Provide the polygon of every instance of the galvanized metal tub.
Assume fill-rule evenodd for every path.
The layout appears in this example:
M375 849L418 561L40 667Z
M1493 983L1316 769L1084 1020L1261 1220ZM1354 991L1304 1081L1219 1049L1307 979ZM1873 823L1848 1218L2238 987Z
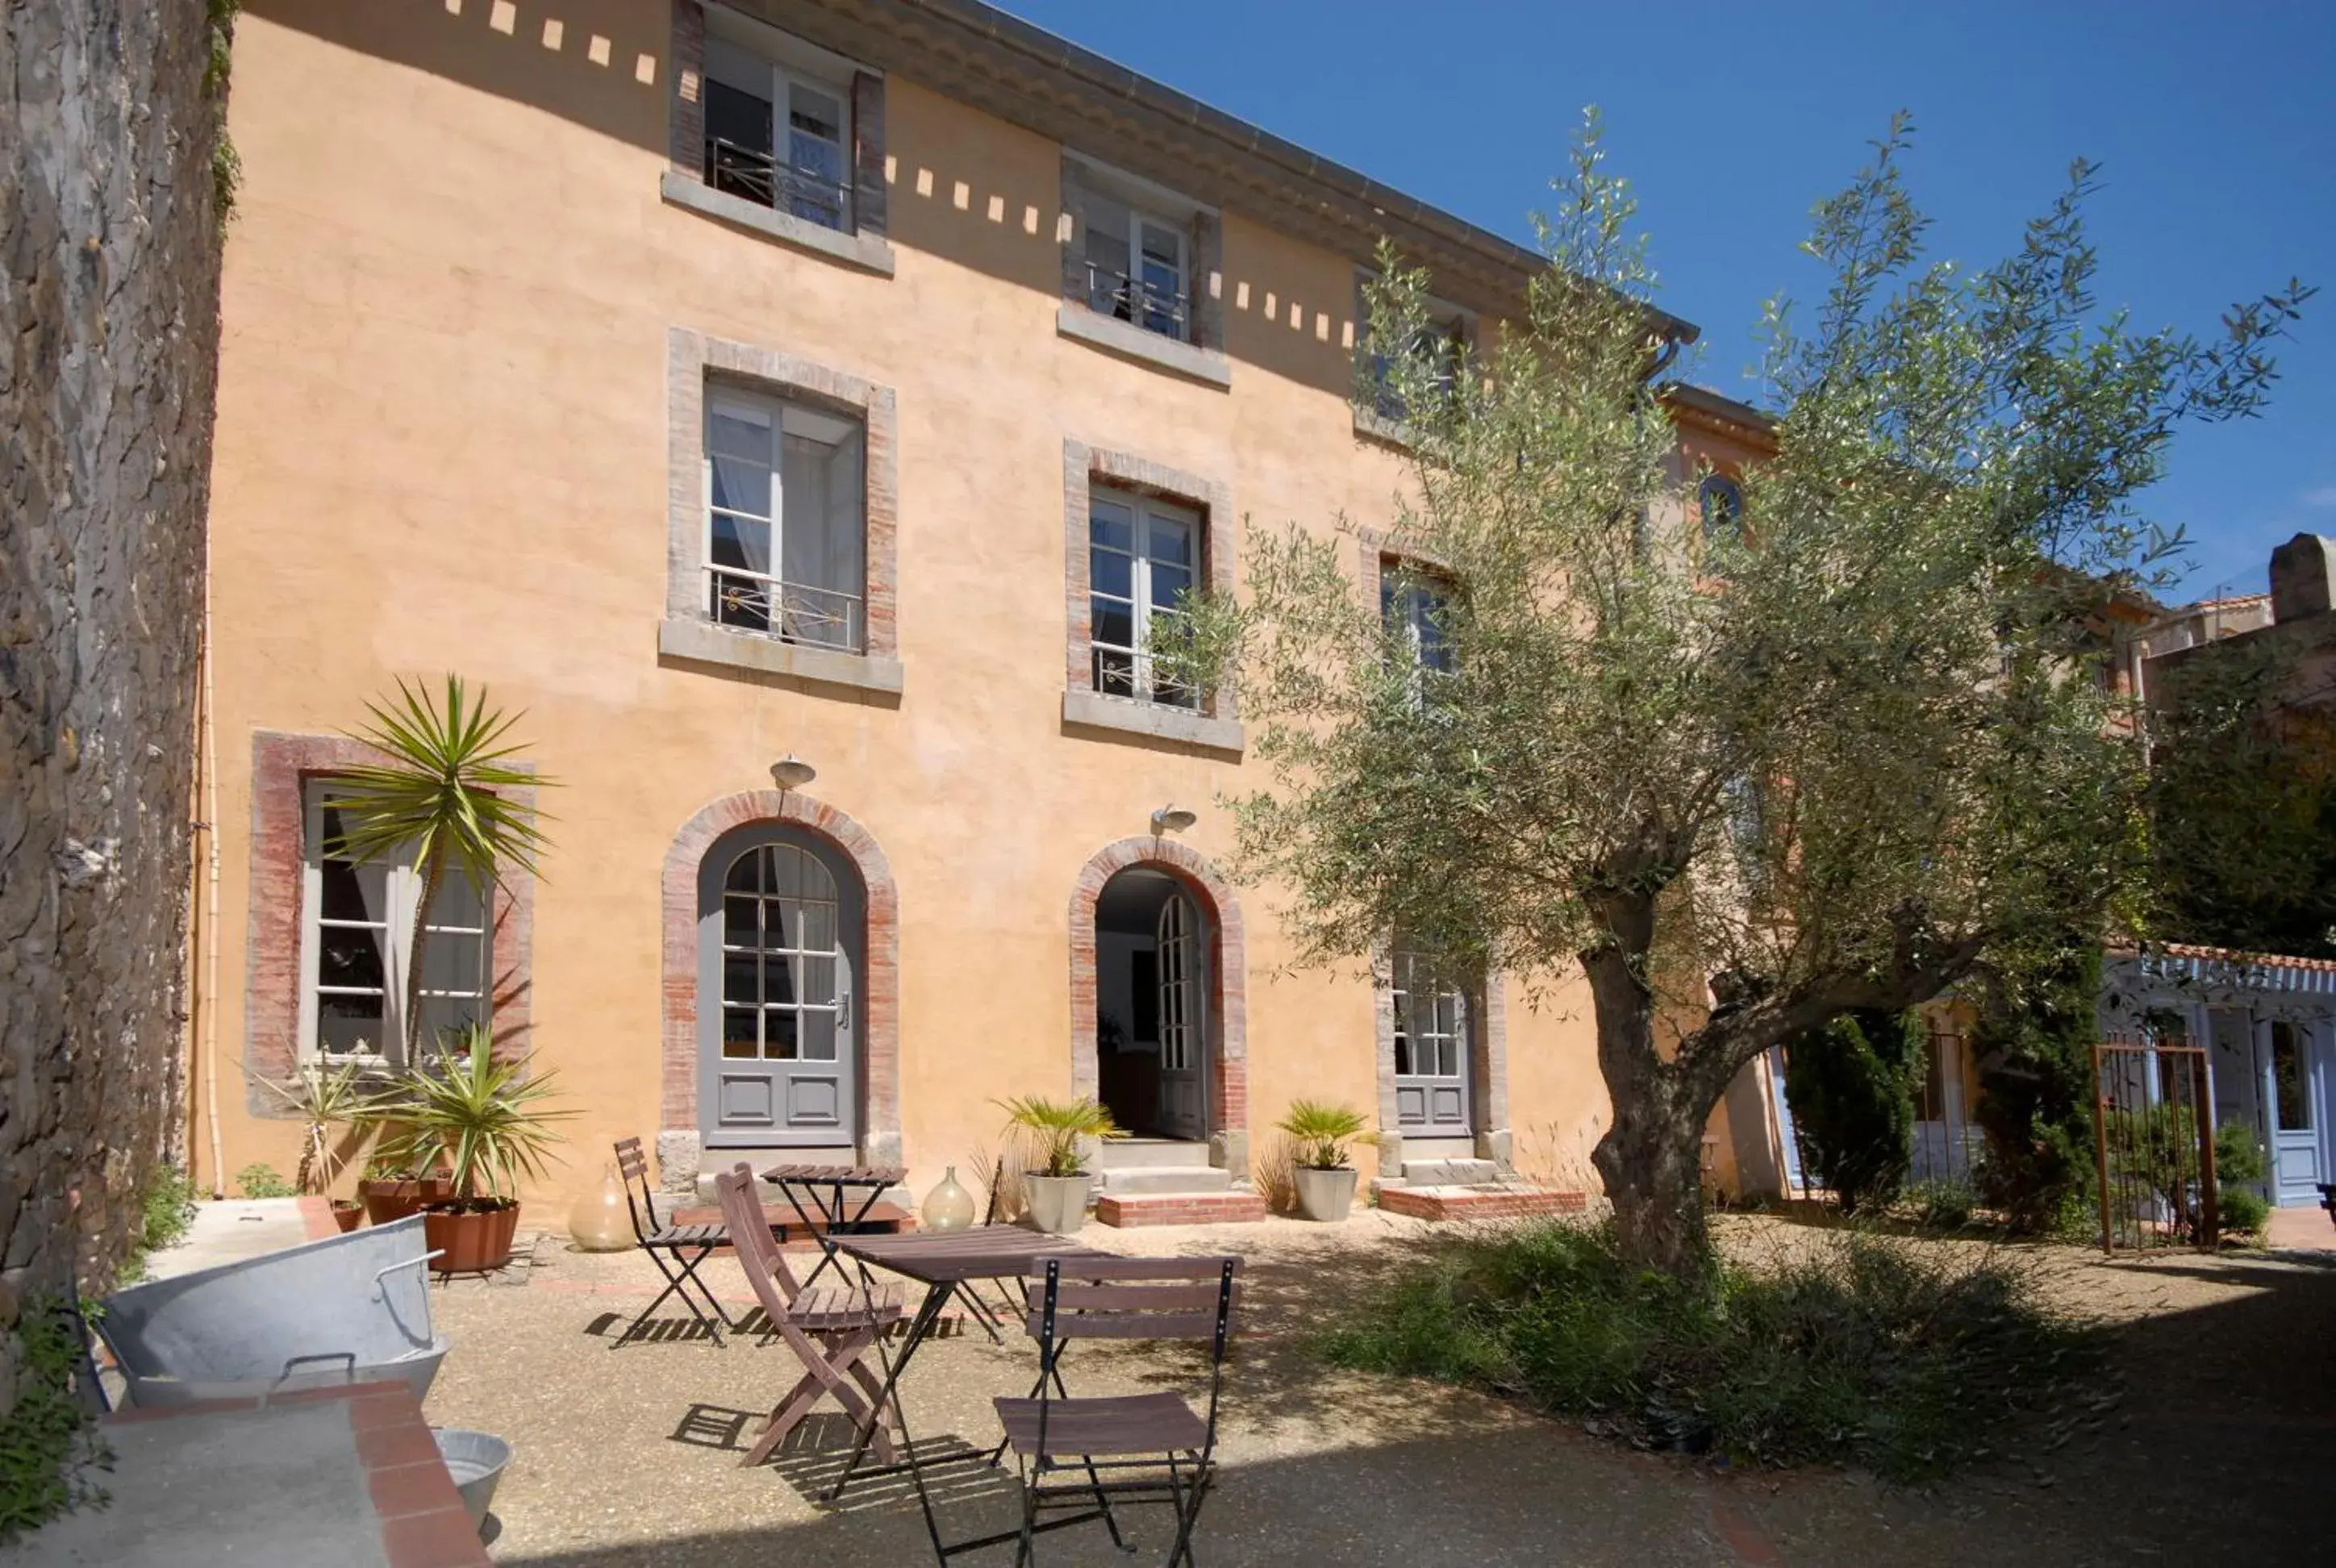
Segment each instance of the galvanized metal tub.
M106 1299L97 1328L123 1369L132 1405L161 1405L220 1398L246 1398L354 1382L403 1379L425 1395L450 1345L432 1327L422 1219L415 1217L122 1290Z

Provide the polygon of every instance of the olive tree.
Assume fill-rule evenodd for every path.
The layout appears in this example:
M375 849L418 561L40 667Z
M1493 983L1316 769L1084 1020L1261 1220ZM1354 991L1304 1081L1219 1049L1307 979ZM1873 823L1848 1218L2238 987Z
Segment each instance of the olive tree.
M1383 604L1363 603L1339 538L1299 526L1252 531L1242 599L1190 605L1184 662L1236 690L1270 783L1235 801L1241 875L1276 885L1304 962L1365 963L1393 934L1463 971L1522 976L1539 1004L1585 976L1611 1116L1591 1154L1631 1261L1688 1278L1705 1268L1699 1138L1729 1079L1763 1052L1852 1010L1896 1011L1922 1002L1997 959L2101 924L2141 867L2141 756L2114 698L2086 675L2107 598L2181 542L2134 513L2179 424L2254 413L2273 375L2266 352L2307 292L2297 287L2234 309L2211 342L2098 316L2081 210L2093 177L2084 164L2010 258L1981 271L1930 261L1902 172L1911 131L1903 117L1849 188L1816 207L1808 249L1830 280L1806 326L1781 302L1765 311L1766 396L1778 412L1776 456L1743 477L1741 516L1698 519L1659 380L1668 349L1628 186L1605 170L1593 114L1540 229L1548 263L1494 342L1455 371L1425 327L1426 278L1387 254L1370 304L1374 407L1399 409L1410 471L1386 552L1399 562Z

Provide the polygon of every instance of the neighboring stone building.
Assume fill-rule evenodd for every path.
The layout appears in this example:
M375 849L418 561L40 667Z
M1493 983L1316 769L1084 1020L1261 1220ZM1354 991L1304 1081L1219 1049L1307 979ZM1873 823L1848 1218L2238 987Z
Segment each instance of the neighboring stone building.
M50 0L0 15L0 1330L13 1329L26 1301L102 1283L139 1231L142 1185L177 1122L194 726L216 340L219 222L213 176L219 84L207 82L211 20L202 0L129 6L95 0ZM14 1402L15 1339L0 1332L0 1416ZM13 1470L41 1446L7 1431Z
M1358 593L1377 594L1403 466L1399 427L1353 405L1358 279L1382 235L1429 267L1452 334L1478 337L1519 306L1539 257L969 0L248 3L238 43L234 131L248 179L227 261L215 546L223 882L222 1165L290 1161L294 1133L233 1070L281 1073L315 1053L404 1057L397 977L413 878L329 856L332 774L357 754L340 735L395 677L457 668L524 715L530 762L557 782L545 873L481 909L442 905L427 1025L483 1011L559 1069L573 1105L571 1180L590 1178L615 1136L653 1136L671 1183L741 1157L903 1160L921 1186L1000 1141L999 1096L1093 1090L1146 1140L1106 1151L1107 1214L1140 1220L1147 1195L1243 1214L1275 1121L1301 1095L1376 1112L1384 1183L1445 1186L1516 1168L1582 1184L1606 1115L1586 994L1565 990L1533 1011L1513 984L1428 995L1400 955L1383 976L1292 971L1270 894L1228 882L1222 793L1250 787L1249 732L1227 698L1193 702L1151 670L1152 625L1182 589L1231 589L1245 520L1326 530L1348 517ZM1739 405L1681 396L1682 476L1758 442ZM771 770L791 757L816 776L783 791Z

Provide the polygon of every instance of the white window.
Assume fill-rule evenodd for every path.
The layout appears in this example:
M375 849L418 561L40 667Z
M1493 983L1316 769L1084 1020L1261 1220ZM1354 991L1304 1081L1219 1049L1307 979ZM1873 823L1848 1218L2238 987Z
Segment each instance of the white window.
M1090 497L1090 622L1094 687L1097 692L1184 706L1196 706L1197 693L1153 668L1154 646L1177 614L1180 597L1196 590L1202 523L1200 513L1157 499L1096 487Z
M1186 227L1169 218L1093 189L1084 189L1085 258L1088 307L1179 341L1190 339L1189 237Z
M865 428L859 416L710 384L706 401L706 531L703 560L707 579L706 612L719 624L792 640L859 652L864 649L865 531Z
M306 849L301 904L301 1034L304 1056L404 1066L415 1058L415 1041L433 1050L446 1031L489 1021L492 937L485 902L465 878L456 874L444 879L431 909L423 946L419 1021L405 1018L414 917L423 889L410 857L357 862L342 853L343 827L330 781L310 784L305 803Z
M1739 541L1742 533L1743 503L1740 488L1736 482L1721 474L1707 475L1698 488L1698 505L1703 532L1707 541Z
M1401 1077L1460 1078L1465 1073L1466 1008L1465 992L1448 981L1438 978L1432 964L1419 953L1399 950L1394 956L1392 989L1394 1024L1395 1073Z
M1391 628L1397 630L1409 651L1412 670L1451 671L1454 663L1447 630L1450 583L1420 573L1392 559L1382 562L1381 588L1382 613Z
M782 35L717 9L709 10L705 76L705 179L714 187L826 228L849 232L853 229L849 71L821 72L769 57ZM796 44L789 54L812 54L811 46Z
M1447 391L1457 380L1473 335L1467 311L1431 297L1426 303L1425 317L1414 327L1401 353L1426 367L1433 385ZM1368 278L1358 278L1357 287L1358 350L1374 411L1384 418L1400 420L1407 414L1403 400L1393 383L1395 367L1391 352L1371 340Z

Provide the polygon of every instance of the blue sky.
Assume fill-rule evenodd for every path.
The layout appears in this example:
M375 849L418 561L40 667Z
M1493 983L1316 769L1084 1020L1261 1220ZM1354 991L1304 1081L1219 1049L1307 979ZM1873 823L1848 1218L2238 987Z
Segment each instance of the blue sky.
M1665 284L1660 303L1704 328L1697 380L1744 396L1759 301L1775 291L1811 299L1823 279L1796 249L1811 203L1847 180L1895 108L1912 109L1920 134L1909 171L1917 199L1936 219L1932 253L1984 264L2017 245L2021 223L2053 197L2079 153L2103 166L2104 187L2090 209L2102 305L2130 307L2136 325L2213 332L2225 306L2299 277L2327 287L2280 354L2283 377L2262 419L2185 431L2147 510L2191 531L2186 576L2168 599L2262 590L2268 549L2302 528L2336 534L2336 4L2324 0L2059 0L2059 4L1853 5L1844 0L1577 5L1550 0L1180 0L1168 6L1004 0L1017 15L1465 218L1522 240L1585 103L1604 110L1611 166L1633 180Z

